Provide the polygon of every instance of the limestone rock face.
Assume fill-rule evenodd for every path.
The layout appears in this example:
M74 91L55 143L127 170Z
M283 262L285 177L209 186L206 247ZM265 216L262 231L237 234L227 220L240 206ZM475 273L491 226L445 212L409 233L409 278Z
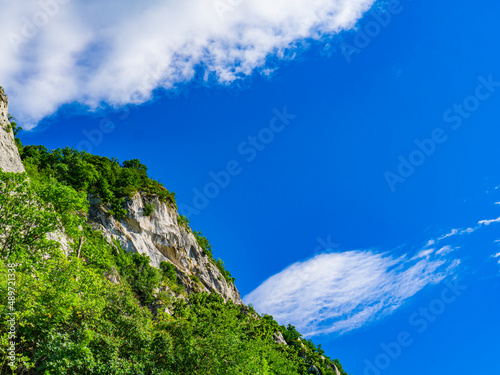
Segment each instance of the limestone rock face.
M284 338L281 332L278 331L273 334L273 341L274 339L275 343L280 344L287 345L287 343Z
M336 375L341 375L340 371L338 369L335 365L335 364L332 363L332 364L327 367L330 368L334 370Z
M214 263L204 254L195 237L191 231L178 224L176 211L156 198L149 198L142 194L138 193L132 198L126 200L125 204L128 214L124 219L118 220L108 213L109 207L102 204L97 197L89 197L90 206L89 217L95 229L99 230L109 239L114 239L119 241L125 250L148 255L151 260L151 265L158 268L161 261L173 263L176 267L179 281L189 292L196 291L205 291L219 293L226 301L231 299L234 303L243 304L240 295L233 283L228 283ZM149 216L144 216L144 207L146 203L156 205L155 211Z
M8 100L1 88L0 89L0 168L5 172L15 172L19 173L25 171L24 167L21 161L18 150L15 144L13 132L7 130L9 125L8 116Z

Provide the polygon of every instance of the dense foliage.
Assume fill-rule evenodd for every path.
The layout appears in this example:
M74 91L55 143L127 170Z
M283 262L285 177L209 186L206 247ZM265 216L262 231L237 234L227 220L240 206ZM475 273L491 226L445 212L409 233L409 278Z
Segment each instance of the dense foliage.
M183 215L179 215L177 219L179 225L183 228L189 231L190 229L190 222L188 218L187 217Z
M148 177L147 172L147 167L137 159L125 161L120 165L117 159L98 156L70 148L50 150L43 146L23 146L16 136L16 141L23 163L31 178L46 183L52 179L56 179L60 183L71 187L80 192L92 195L111 205L110 213L119 219L126 216L127 212L124 207L125 197L131 197L138 192L145 193L146 198L156 196L163 202L176 209L175 193L169 191L158 182ZM203 251L218 268L225 279L229 283L234 283L235 279L226 269L222 260L215 260L208 239L199 232L193 231L195 236ZM156 208L154 203L145 202L143 216L151 216ZM178 220L179 225L190 232L189 221L185 216L179 215ZM21 130L13 118L9 116L15 136Z
M160 183L148 177L146 166L136 159L125 161L120 165L117 159L98 156L70 148L50 150L43 146L20 146L20 154L27 171L35 179L45 181L54 178L61 183L72 187L79 192L83 192L99 197L103 203L109 203L112 208L112 214L119 218L126 216L126 211L123 205L126 196L131 197L139 191L151 196L155 196L172 207L176 208L175 194L169 191ZM146 205L145 216L151 215L154 210L154 206Z
M311 342L303 339L293 327L281 327L269 316L260 317L252 308L226 303L216 294L192 294L188 297L177 281L175 266L163 261L159 270L150 266L149 257L125 252L118 243L110 242L86 223L88 207L87 193L102 195L111 203L138 190L156 194L164 189L147 177L146 168L137 161L124 162L121 167L116 161L68 149L48 151L42 147L27 146L23 151L23 158L31 179L26 174L0 173L0 312L3 318L10 312L15 314L16 368L10 368L7 356L9 324L5 318L0 321L0 370L3 375L14 372L21 374L157 374L162 375L305 374L313 363L324 375L335 373L327 367L331 361ZM10 311L8 275L11 268L16 269L14 309ZM281 332L290 345L277 345L272 338L276 332ZM208 241L199 233L197 238L207 252L212 250ZM174 205L173 195L167 192L162 197Z

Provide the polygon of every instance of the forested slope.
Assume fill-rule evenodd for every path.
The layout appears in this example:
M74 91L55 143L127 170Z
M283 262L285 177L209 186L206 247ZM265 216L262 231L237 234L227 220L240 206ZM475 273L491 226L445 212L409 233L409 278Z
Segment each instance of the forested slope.
M38 374L232 374L346 374L337 360L331 361L321 349L302 337L293 326L280 326L269 316L260 316L252 308L222 297L216 292L208 293L206 288L190 288L185 279L197 284L196 275L183 275L182 269L167 260L152 268L149 256L126 250L120 242L102 234L89 219L89 197L98 197L109 209L107 214L118 220L127 216L127 200L137 194L166 204L172 211L176 209L175 195L147 176L147 168L137 160L122 162L68 149L49 151L41 146L23 146L16 140L27 173L0 173L0 311L4 317L0 322L1 373ZM198 231L195 237L208 262L218 269L229 286L235 281L221 261L215 261L210 244ZM180 225L191 235L188 221L177 214ZM15 362L10 356L11 341L15 342ZM14 123L11 130L17 133L18 129ZM147 211L155 210L154 204Z

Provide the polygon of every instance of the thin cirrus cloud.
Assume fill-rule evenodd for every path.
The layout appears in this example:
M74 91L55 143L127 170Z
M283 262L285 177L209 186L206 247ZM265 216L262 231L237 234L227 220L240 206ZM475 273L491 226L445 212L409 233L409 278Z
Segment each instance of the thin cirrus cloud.
M497 258L498 260L499 265L500 263L500 252L497 253L491 256L494 258Z
M475 227L457 228L428 241L425 246L411 255L396 256L390 253L380 253L372 251L351 251L320 254L306 261L293 264L265 281L256 289L244 297L244 302L252 305L261 313L271 314L281 324L291 323L308 337L325 334L342 334L365 326L393 313L406 301L427 286L438 283L448 276L453 275L462 261L453 254L460 248L451 244L438 245L442 241L448 241L457 236L469 235L494 223L500 223L500 218L479 221ZM488 255L500 262L500 251L493 255Z
M491 224L492 223L496 223L500 222L500 217L499 217L495 219L482 220L478 222L478 225L485 225L487 226Z
M292 2L285 0L195 0L173 1L145 0L140 2L127 0L89 0L85 1L53 0L4 1L0 18L4 37L0 41L0 83L8 92L18 116L31 127L66 103L77 102L94 108L104 103L116 106L147 101L155 88L171 89L196 77L197 69L203 70L204 79L217 84L229 84L256 71L265 74L271 70L266 65L270 59L287 59L290 53L310 39L320 39L351 28L373 4L374 0L297 0Z
M293 324L308 337L332 333L341 334L364 326L369 323L391 314L407 300L428 285L436 284L452 273L461 261L457 259L448 259L433 254L434 250L425 250L412 259L405 257L395 257L389 254L370 251L351 251L336 253L325 253L303 262L297 262L279 273L271 277L244 298L244 302L253 305L258 312L270 314L279 322Z

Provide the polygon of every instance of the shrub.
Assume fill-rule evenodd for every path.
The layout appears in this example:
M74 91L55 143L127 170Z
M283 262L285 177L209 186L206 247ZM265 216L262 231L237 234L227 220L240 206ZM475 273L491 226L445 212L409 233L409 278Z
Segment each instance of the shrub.
M26 168L33 179L44 181L52 178L81 192L99 197L103 203L111 204L111 213L121 219L127 214L123 204L127 197L131 197L138 192L142 192L151 197L156 196L161 201L176 209L175 194L169 191L158 182L148 177L147 172L147 167L135 159L124 161L121 166L117 159L98 156L67 147L63 149L49 150L43 146L21 146L21 157ZM152 213L151 206L145 211Z
M183 215L179 215L177 218L178 224L182 227L189 231L190 229L190 223L189 219L185 216Z
M204 237L200 231L194 231L193 234L195 235L197 242L202 249L204 254L210 258L212 261L213 259L212 248L207 238L205 236Z
M160 269L161 269L164 280L169 280L175 283L179 282L178 281L175 264L170 263L165 261L161 261L160 264Z
M197 277L199 276L193 275L189 275L189 278L196 283L201 284L201 282L199 278Z
M7 126L7 130L8 132L12 131L14 135L15 136L19 135L18 134L22 129L17 123L14 118L11 114L8 114L8 119L10 124Z
M230 272L225 269L225 266L223 261L219 258L215 264L221 273L222 275L228 283L233 283L235 282L235 278L233 277L232 276Z
M143 215L147 217L152 215L152 214L155 210L156 209L156 205L154 204L147 203L144 205L143 214Z
M155 301L155 291L159 286L161 279L161 275L158 269L150 266L150 258L146 255L123 251L116 257L116 261L122 280L126 280L143 305L148 305Z

